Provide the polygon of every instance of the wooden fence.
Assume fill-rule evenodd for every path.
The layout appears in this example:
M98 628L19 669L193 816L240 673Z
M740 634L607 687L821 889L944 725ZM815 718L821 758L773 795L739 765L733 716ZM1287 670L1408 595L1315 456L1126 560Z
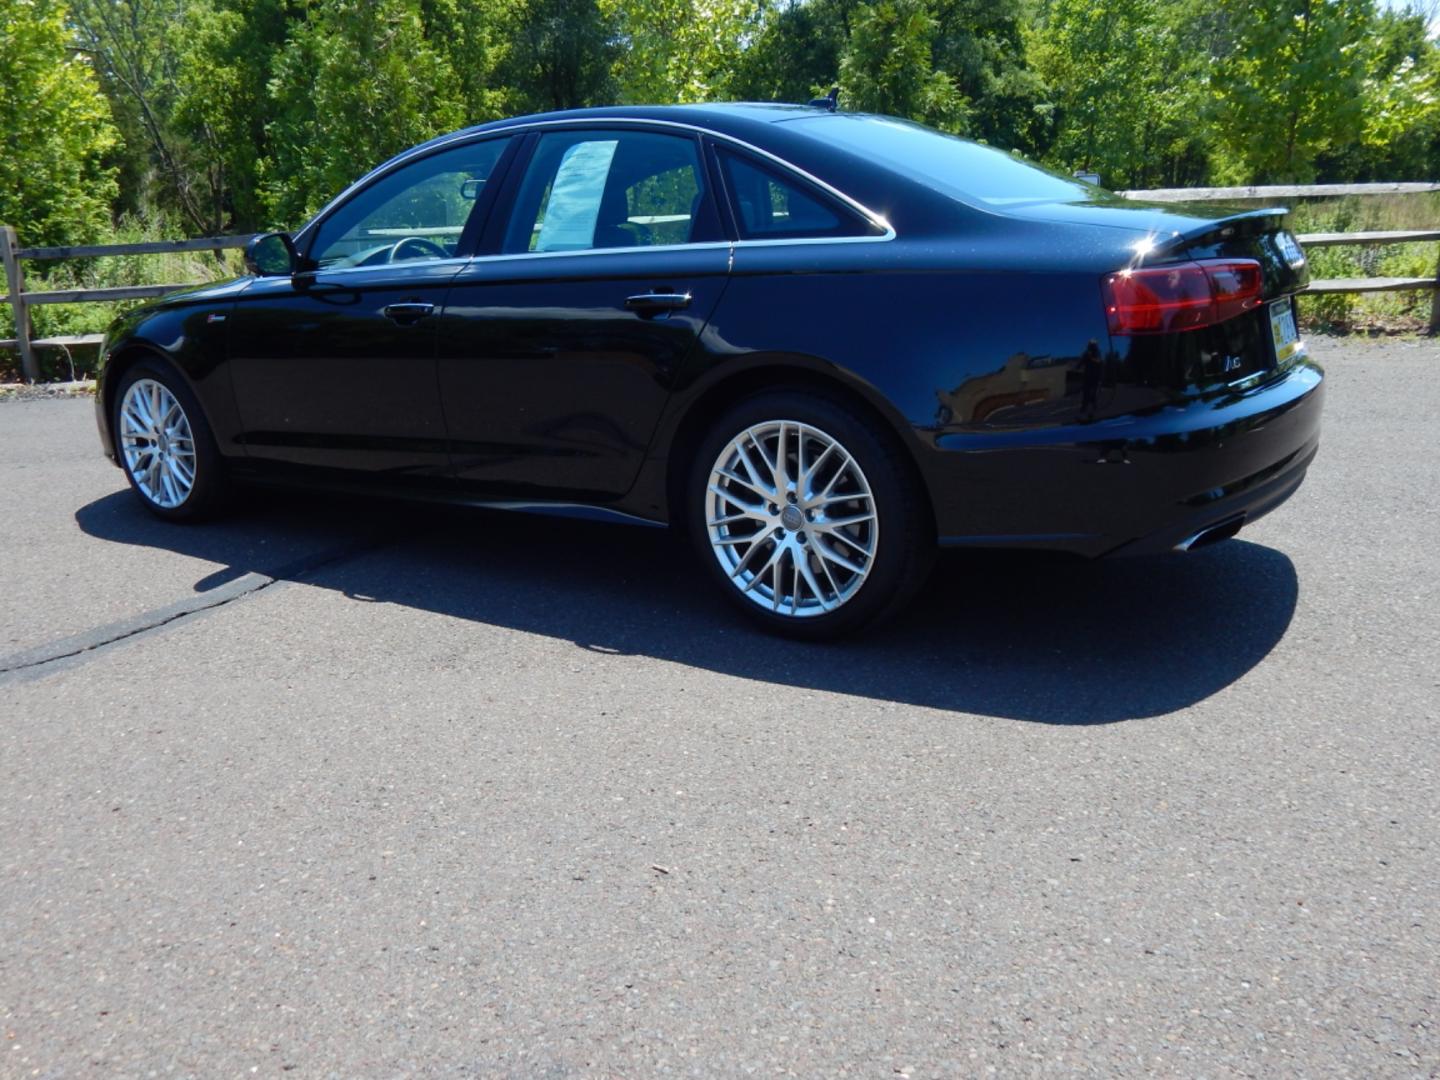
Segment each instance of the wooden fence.
M55 247L20 247L13 227L0 224L0 259L3 263L8 293L0 302L10 303L14 316L15 338L0 340L0 348L13 348L20 354L23 372L27 381L34 382L39 376L34 350L41 348L98 345L104 335L92 334L34 339L32 334L29 307L43 304L102 302L151 298L198 284L194 282L48 291L26 291L22 261L50 261L83 258L204 251L219 251L244 247L252 236L223 236L171 241L150 241L125 244Z
M0 258L3 262L8 292L0 301L11 304L17 337L0 341L0 347L18 350L26 380L37 380L36 348L99 345L103 335L93 334L35 339L31 334L29 308L38 304L100 302L157 297L197 282L51 291L26 291L21 262L145 254L224 250L243 247L252 236L223 236L172 241L157 241L126 244L62 247L20 247L13 227L0 225ZM1422 193L1440 191L1440 183L1372 183L1131 190L1119 193L1132 198L1161 202L1242 201ZM1313 280L1307 290L1312 293L1345 293L1429 289L1433 294L1430 321L1431 331L1440 331L1440 260L1434 278L1375 277ZM1424 230L1302 234L1298 238L1305 247L1345 245L1372 246L1402 243L1440 241L1440 229Z
M1440 183L1392 183L1293 185L1176 189L1147 189L1122 192L1126 197L1159 202L1243 201L1268 201L1299 198L1328 198L1440 192ZM1434 277L1376 277L1312 280L1306 291L1310 293L1353 293L1410 290L1428 290L1432 292L1429 326L1432 331L1440 331L1440 260ZM1440 229L1300 234L1298 238L1303 247L1342 246L1377 246L1401 243L1440 241Z

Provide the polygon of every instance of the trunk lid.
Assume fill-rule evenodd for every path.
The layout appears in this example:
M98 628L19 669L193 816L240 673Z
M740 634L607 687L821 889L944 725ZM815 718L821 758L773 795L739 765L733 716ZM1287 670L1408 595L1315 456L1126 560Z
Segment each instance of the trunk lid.
M1112 335L1108 376L1117 393L1135 406L1235 389L1263 381L1288 368L1305 354L1297 331L1294 295L1309 283L1308 264L1298 242L1284 225L1287 208L1244 208L1211 204L1161 204L1103 197L1084 202L1029 203L1007 207L1005 212L1016 217L1114 230L1116 252L1125 251L1111 272L1211 260L1256 260L1262 268L1261 304L1215 325L1183 332L1132 336Z
M1130 254L1129 266L1151 265L1202 258L1254 258L1261 262L1265 277L1265 300L1299 292L1309 282L1308 265L1296 239L1283 227L1288 208L1274 207L1255 209L1222 204L1152 203L1113 197L1081 202L1031 202L1006 206L1003 213L1019 218L1120 230L1132 235L1121 243Z

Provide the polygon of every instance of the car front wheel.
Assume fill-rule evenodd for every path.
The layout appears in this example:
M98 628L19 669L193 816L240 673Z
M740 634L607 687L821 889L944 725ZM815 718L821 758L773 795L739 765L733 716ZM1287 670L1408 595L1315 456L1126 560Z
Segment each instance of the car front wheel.
M146 508L160 517L172 520L195 520L219 508L226 491L223 465L207 422L190 388L166 363L147 359L127 370L117 391L112 424L118 458L134 492Z
M740 402L716 423L697 454L690 486L690 530L700 557L725 594L748 615L770 629L796 637L816 639L836 637L893 613L913 596L925 579L934 555L921 491L899 448L874 430L872 423L841 402L798 391L769 392Z

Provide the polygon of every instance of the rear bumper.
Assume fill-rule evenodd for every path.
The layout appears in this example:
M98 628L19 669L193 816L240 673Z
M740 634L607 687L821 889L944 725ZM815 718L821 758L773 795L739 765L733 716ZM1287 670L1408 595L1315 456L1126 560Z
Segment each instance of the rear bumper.
M946 434L937 439L928 472L942 545L1056 549L1085 555L1138 554L1185 548L1188 541L1214 528L1248 524L1278 506L1298 488L1318 448L1324 373L1304 359L1274 379L1253 388L1092 423L1025 432Z

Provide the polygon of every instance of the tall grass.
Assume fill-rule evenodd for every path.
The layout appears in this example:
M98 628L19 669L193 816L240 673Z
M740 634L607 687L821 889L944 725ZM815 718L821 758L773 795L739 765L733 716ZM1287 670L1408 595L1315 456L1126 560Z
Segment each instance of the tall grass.
M225 250L218 259L212 252L189 252L153 255L127 255L48 262L22 262L27 291L114 287L155 283L172 284L224 280L242 272L239 251ZM102 332L117 315L145 301L128 301L109 303L63 304L35 306L30 309L35 337L64 336ZM119 244L182 238L188 235L182 223L157 211L123 217L110 235L100 242ZM95 347L64 349L51 347L35 351L42 381L92 376L98 359ZM14 350L0 350L0 383L20 378L19 356ZM0 338L14 337L13 311L7 303L0 306Z
M1297 233L1420 230L1440 230L1440 192L1399 195L1352 197L1330 200L1294 200L1289 226ZM1330 332L1371 331L1421 332L1428 327L1433 293L1414 290L1399 292L1318 295L1305 298L1300 305L1302 320L1311 329ZM1311 247L1307 250L1312 278L1397 277L1436 278L1440 241L1378 246Z

